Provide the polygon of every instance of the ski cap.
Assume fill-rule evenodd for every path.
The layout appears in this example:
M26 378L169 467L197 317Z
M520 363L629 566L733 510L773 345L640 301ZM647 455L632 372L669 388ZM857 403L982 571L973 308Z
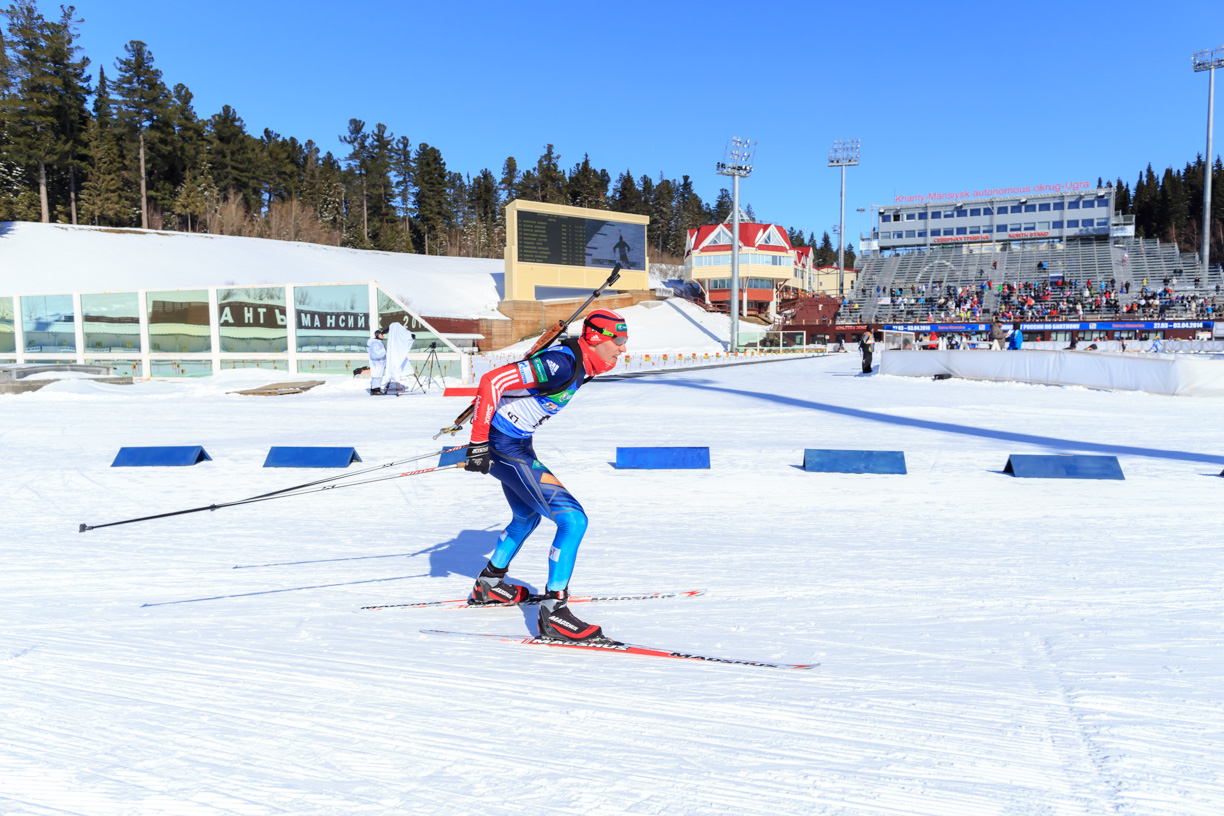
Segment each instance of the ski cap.
M385 330L380 328L375 330L374 337L380 337L385 335Z
M616 312L605 309L596 309L589 314L583 322L581 338L592 346L610 339L615 339L617 343L622 345L627 343L628 338L627 325L624 318Z

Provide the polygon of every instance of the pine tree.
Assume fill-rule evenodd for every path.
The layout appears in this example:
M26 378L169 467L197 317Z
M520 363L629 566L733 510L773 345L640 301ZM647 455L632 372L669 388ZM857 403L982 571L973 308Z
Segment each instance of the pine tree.
M606 171L596 170L590 165L589 154L584 154L583 162L575 164L566 181L565 190L570 206L594 209L608 209L608 201Z
M362 238L358 246L369 247L368 190L366 180L366 161L369 136L365 131L365 121L354 118L349 120L347 133L340 136L339 140L350 147L350 153L344 159L347 171L356 178L360 191L360 221Z
M86 138L90 166L82 189L81 206L83 220L94 225L127 226L131 224L133 210L125 190L124 165L115 124L114 101L111 97L104 69L100 66L93 107L93 115L87 127Z
M7 153L18 164L36 169L41 222L50 222L50 213L48 169L63 158L64 152L59 130L58 82L53 72L50 51L51 27L39 12L34 0L18 0L11 7L3 12L9 19L9 49L11 53L11 92L0 101L0 129L4 130L8 146Z
M511 156L505 159L503 165L501 178L499 184L502 194L507 202L516 198L518 193L520 180L520 173L518 169L516 160Z
M623 213L636 213L640 211L642 204L642 195L630 170L627 170L619 175L613 188L610 204L612 210Z
M565 175L559 166L560 155L554 153L554 148L553 144L546 144L544 153L538 159L534 175L534 199L543 203L558 204L566 204L565 187L566 182Z
M370 133L367 146L366 169L369 198L369 216L372 227L372 242L375 247L387 251L395 251L399 246L398 218L394 206L394 186L391 175L394 158L395 138L383 123L378 123Z
M655 245L659 253L674 245L674 233L677 223L675 205L675 198L673 182L666 179L660 173L660 180L653 188L653 195L651 201L651 217L655 238Z
M247 208L253 210L257 207L260 196L256 160L259 142L246 132L243 120L231 106L225 104L220 111L209 119L206 131L207 157L217 186L225 197L240 196Z
M149 228L147 156L147 134L152 127L165 121L167 112L165 102L167 94L160 70L154 67L152 54L145 43L135 39L124 46L127 57L116 61L118 72L115 88L118 97L117 116L119 121L136 140L138 148L141 224L142 228Z
M453 220L453 216L448 210L449 205L447 192L450 179L441 152L436 148L422 142L418 146L415 159L415 187L413 204L416 211L416 220L422 235L426 254L439 254L447 227Z
M56 112L60 144L59 169L65 170L71 223L76 224L78 219L77 196L77 173L86 167L86 127L89 117L86 105L90 77L85 73L91 61L79 55L80 47L76 45L77 29L81 21L73 18L74 8L61 6L61 19L48 27L48 42L51 71L58 85Z
M719 193L711 212L711 223L717 224L722 223L728 219L732 214L732 210L734 205L732 194L725 188L720 188Z
M410 213L414 167L412 153L412 142L405 136L400 136L393 146L391 157L391 170L393 181L393 189L399 208L399 216L402 226L400 238L402 250L408 252L414 252L410 229Z

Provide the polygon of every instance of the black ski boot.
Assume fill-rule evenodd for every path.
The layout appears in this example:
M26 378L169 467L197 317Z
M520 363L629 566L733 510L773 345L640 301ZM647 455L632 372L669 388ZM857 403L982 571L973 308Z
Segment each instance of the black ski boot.
M370 395L380 395L384 393L381 387L376 387L369 390Z
M504 579L509 569L497 569L489 563L477 578L469 601L470 605L516 605L529 599L532 595L525 586L507 583Z
M539 605L539 633L541 637L569 642L593 644L611 644L615 642L605 636L599 626L586 623L577 618L568 607L568 590L550 591L542 596Z

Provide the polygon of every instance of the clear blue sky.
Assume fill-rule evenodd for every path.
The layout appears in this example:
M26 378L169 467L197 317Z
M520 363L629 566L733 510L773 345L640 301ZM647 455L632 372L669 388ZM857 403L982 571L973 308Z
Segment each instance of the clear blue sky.
M203 117L230 103L256 136L266 127L342 154L338 138L352 116L439 147L450 169L474 174L486 166L498 174L508 154L529 167L552 142L567 169L589 152L593 164L610 172L690 177L707 203L730 181L712 172L731 135L747 135L759 141L755 173L740 189L760 218L820 233L838 221L838 172L825 166L833 139L861 138L863 163L847 172L847 233L857 235L857 208L891 202L894 196L1117 178L1132 182L1144 165L1180 167L1205 150L1207 77L1190 69L1194 50L1224 45L1224 8L1218 0L1167 3L1065 2L668 3L446 2L215 0L205 5L143 0L76 0L82 45L95 64L111 68L127 40L145 40L169 84L187 84ZM59 6L40 0L49 17Z

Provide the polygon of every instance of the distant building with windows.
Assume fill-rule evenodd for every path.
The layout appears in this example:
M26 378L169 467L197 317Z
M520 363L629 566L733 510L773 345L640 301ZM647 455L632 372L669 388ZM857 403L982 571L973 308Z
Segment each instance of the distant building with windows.
M774 315L776 294L783 286L803 291L811 290L811 252L797 252L788 239L785 229L775 224L741 223L739 227L739 271L741 295L746 304L745 314ZM706 292L708 302L716 306L725 305L730 297L732 241L732 225L728 223L702 226L688 231L685 253L685 277L698 282Z
M993 198L966 199L954 202L923 202L880 207L877 212L878 226L867 249L881 251L1014 241L1061 241L1087 238L1134 237L1133 217L1114 216L1114 189L1104 189Z

